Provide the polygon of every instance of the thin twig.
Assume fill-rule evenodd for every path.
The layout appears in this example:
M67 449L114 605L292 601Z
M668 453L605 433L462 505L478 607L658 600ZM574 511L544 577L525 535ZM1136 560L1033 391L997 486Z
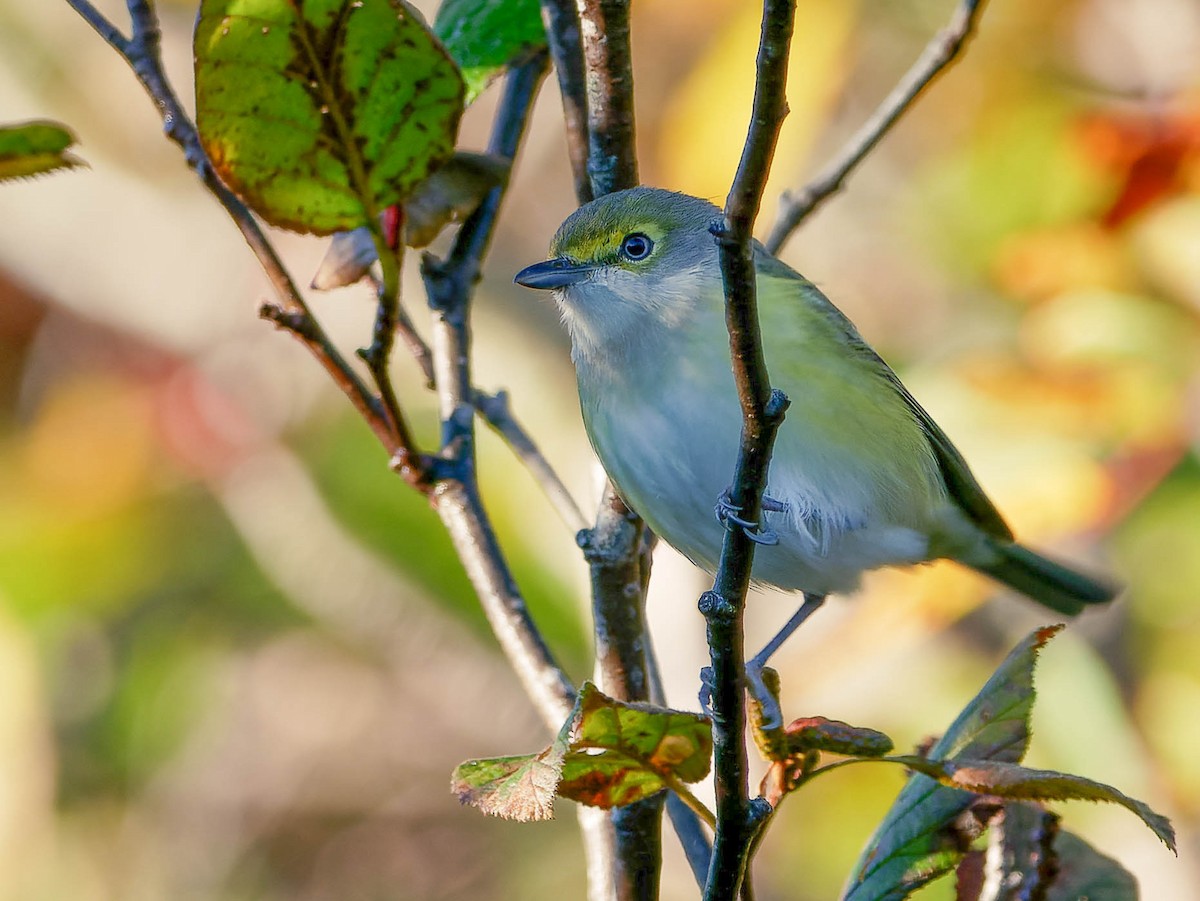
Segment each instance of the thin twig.
M755 273L751 237L779 131L787 111L785 93L788 50L794 24L795 0L764 0L753 112L739 167L728 197L724 219L714 230L719 246L734 374L743 416L740 451L730 491L731 501L745 519L759 518L772 444L787 405L786 396L771 389L761 345L755 289ZM768 807L761 799L749 801L745 732L746 725L743 615L755 544L743 529L726 530L713 590L701 597L710 645L717 818L712 860L704 896L707 901L736 898L745 878L752 843Z
M664 784L701 820L711 828L716 828L716 816L690 790L682 780L667 771L659 774Z
M581 204L593 199L587 166L588 154L587 108L579 13L573 0L541 0L542 16L556 73L563 106L568 155L571 164L576 195Z
M472 402L476 410L493 430L499 434L533 477L564 523L575 533L587 528L587 521L578 505L558 475L521 425L512 415L507 392L502 390L493 395L475 388L472 394Z
M529 434L512 413L508 395L504 389L492 394L474 387L471 393L471 402L477 412L484 420L504 441L529 472L553 506L563 523L574 533L587 527L588 522L564 483L534 442ZM396 330L420 368L430 389L435 387L435 381L432 354L428 344L417 330L402 306L397 307ZM372 274L371 280L378 292L382 284Z
M985 0L961 0L946 27L931 39L917 60L870 117L844 145L828 164L799 192L784 192L776 219L766 243L768 250L775 254L805 218L842 187L846 179L928 86L957 58L973 31Z
M390 368L391 354L400 319L400 272L402 268L405 246L401 237L404 226L403 210L398 208L399 223L393 234L394 246L389 246L388 238L384 236L378 217L368 210L369 229L374 239L383 277L377 284L377 304L371 344L357 352L368 366L379 392L381 404L404 448L414 446L391 379Z

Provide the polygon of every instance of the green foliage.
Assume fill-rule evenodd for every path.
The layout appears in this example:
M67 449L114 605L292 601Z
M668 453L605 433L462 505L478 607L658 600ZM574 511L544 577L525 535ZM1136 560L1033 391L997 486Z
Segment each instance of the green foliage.
M457 69L413 9L401 0L324 0L297 5L283 0L203 0L195 35L197 122L205 150L220 175L260 215L275 226L325 235L371 223L385 207L400 202L452 152L462 106L463 84Z
M949 871L960 859L964 850L946 832L946 825L973 804L973 795L941 786L928 776L916 775L908 782L861 855L843 901L879 901L902 898L920 886ZM928 757L938 759L965 756L978 759L1018 762L1027 750L1030 732L1029 719L1034 697L1033 670L1038 651L1059 629L1037 631L1009 654L1006 660L930 751Z
M467 102L471 103L504 68L522 56L547 44L538 0L445 0L439 9L433 26L435 32L460 67L467 85Z
M524 821L549 819L552 815L555 794L592 806L607 808L631 804L657 793L673 784L697 782L708 774L712 750L711 725L706 716L617 701L605 695L589 682L583 683L573 711L551 746L536 754L468 761L455 769L451 786L462 802L470 804L489 814Z
M1176 849L1171 824L1144 804L1111 787L1077 776L1019 767L1030 740L1030 714L1034 698L1033 671L1038 652L1062 627L1058 626L1035 631L1012 652L927 755L885 758L916 770L864 850L842 901L899 901L961 862L974 835L1000 808L994 799L1031 800L1081 799L1117 803L1136 813L1169 848ZM960 819L973 806L973 821Z
M46 121L31 121L14 125L0 126L0 182L35 176L59 170L86 166L82 160L66 150L78 141L68 128L58 123Z
M1000 798L1019 800L1080 800L1109 802L1119 804L1134 813L1172 850L1176 850L1174 831L1167 819L1153 811L1144 803L1129 797L1113 787L1079 776L1050 771L1036 770L1005 762L968 760L957 761L943 761L914 756L900 756L892 759L949 787Z

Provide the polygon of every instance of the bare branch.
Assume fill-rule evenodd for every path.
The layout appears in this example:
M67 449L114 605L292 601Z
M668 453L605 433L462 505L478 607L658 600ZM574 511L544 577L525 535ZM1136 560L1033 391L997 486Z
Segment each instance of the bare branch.
M482 418L505 442L530 473L550 502L565 525L574 533L587 527L588 522L564 483L548 462L525 429L512 413L507 392L502 390L492 395L478 388L472 388L471 403ZM402 306L397 309L396 330L424 374L428 387L435 388L434 364L430 347L417 330ZM380 282L372 276L376 291L380 289Z
M578 537L589 560L593 590L593 617L598 653L598 677L606 693L628 700L648 700L651 645L644 626L645 588L649 579L650 552L641 540L644 530L639 519L608 484L593 528ZM577 0L582 44L587 108L587 172L590 191L576 184L580 203L607 193L635 186L638 182L636 154L628 0ZM661 796L613 811L615 892L619 901L657 898L661 866L661 815L663 800Z
M474 463L474 390L471 384L469 312L473 287L478 280L482 259L489 245L505 187L494 188L461 227L446 261L427 254L422 261L422 273L434 319L432 329L432 359L443 429L439 479L432 496L437 510L452 537L485 612L502 647L545 722L551 729L558 729L573 707L574 689L537 630L504 559L478 493ZM542 53L510 72L505 81L505 92L488 148L490 153L513 159L517 153L532 101L547 69L547 56Z
M111 46L123 57L128 59L129 53L129 42L122 33L87 0L67 0L68 4Z
M249 210L219 181L206 159L193 123L189 120L162 69L157 24L149 3L129 0L134 35L127 42L86 1L69 1L125 58L163 115L167 135L184 149L188 162L233 218L265 270L279 299L279 305L265 305L261 314L297 337L318 359L367 421L393 459L393 466L413 484L433 498L501 642L548 725L557 730L573 704L573 687L556 665L530 621L501 556L474 487L473 472L468 482L445 480L433 488L425 462L400 440L390 416L328 339ZM529 103L545 69L543 58L509 76L521 101L503 111L497 133L514 142L522 132ZM469 246L474 255L470 278L462 282L469 288L478 274L478 257L486 247L486 236L500 196L494 191L489 209L475 215L476 229L460 232L460 245ZM515 147L505 155L515 155Z
M564 523L575 533L587 527L587 520L564 484L521 425L512 415L507 393L501 390L492 396L476 388L472 396L472 402L475 408L493 430L497 432L526 467L549 500Z
M629 35L629 0L578 0L580 28L585 67L585 82L588 116L588 150L587 168L593 197L636 186L638 182L635 139L632 68Z
M800 192L784 192L776 219L766 243L768 250L775 254L800 224L826 200L841 188L847 178L922 93L957 58L973 31L985 0L961 0L948 25L929 42L918 59L874 112L825 167Z
M786 396L771 389L762 350L756 303L752 232L786 107L785 91L788 51L795 17L795 0L765 0L757 65L757 78L751 121L738 170L729 194L723 221L713 229L719 245L734 374L743 416L740 451L730 491L731 503L751 522L759 518L773 441L787 405ZM700 606L706 617L710 651L717 815L718 821L705 894L706 901L736 898L743 884L753 842L764 815L765 802L749 800L745 737L746 719L743 615L755 544L743 529L726 530L720 562L712 590L701 597Z
M573 0L541 0L542 16L562 98L568 154L572 168L575 191L580 203L594 199L587 169L588 151L587 102L584 81L584 69L579 14Z

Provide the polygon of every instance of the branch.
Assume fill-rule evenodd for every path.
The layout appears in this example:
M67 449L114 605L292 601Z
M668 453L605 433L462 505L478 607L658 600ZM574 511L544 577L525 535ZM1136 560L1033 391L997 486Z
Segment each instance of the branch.
M374 240L381 269L382 277L377 286L377 304L371 344L357 352L367 365L378 389L382 407L405 447L414 447L394 389L389 368L393 346L400 319L400 276L405 248L402 238L404 227L403 207L396 207L398 221L390 236L385 236L378 216L368 210L368 228Z
M532 620L500 550L479 495L475 470L474 390L471 384L469 312L473 288L479 277L482 259L488 249L505 187L494 188L461 227L445 261L426 254L421 269L434 318L432 330L432 356L443 431L442 447L439 457L439 481L432 494L435 507L447 527L496 636L545 723L556 731L571 711L575 689L555 661ZM546 71L547 58L543 53L509 72L488 149L489 153L515 159L533 100Z
M752 232L781 124L787 113L785 91L788 50L794 24L795 0L765 0L764 4L753 111L743 154L727 200L724 218L713 230L718 242L726 302L726 314L735 380L743 415L740 451L730 491L731 503L740 510L739 516L754 521L759 517L773 442L788 402L783 393L771 389L762 350L756 303ZM745 733L746 724L743 614L755 544L743 529L727 529L713 589L702 596L700 606L706 617L711 658L715 773L718 823L704 898L709 901L737 898L748 866L751 847L764 815L765 801L749 801Z
M502 390L493 395L475 388L472 395L472 402L476 410L494 431L501 436L535 479L566 526L576 533L587 527L586 519L565 485L521 425L512 415L507 392Z
M871 151L928 86L957 58L973 31L985 0L960 0L947 27L933 37L917 60L871 116L847 142L828 164L798 193L784 192L776 220L765 244L771 253L776 253L805 218L842 187L847 177Z
M87 0L67 0L68 4L112 46L129 65L163 117L165 135L183 150L188 164L227 211L262 266L280 304L264 306L261 314L300 339L356 408L391 456L401 455L406 462L399 470L409 483L426 493L430 488L425 463L405 434L397 431L381 404L321 328L272 246L248 208L219 180L204 154L197 131L170 84L162 64L160 30L151 5L143 0L128 0L133 34L127 39Z
M578 0L584 62L588 121L588 151L587 168L593 197L636 186L638 182L635 136L632 68L629 35L629 0Z
M249 210L219 180L205 158L195 127L181 105L162 69L157 23L148 2L128 0L134 35L127 40L86 0L66 0L128 62L162 114L168 137L184 149L188 162L233 218L270 279L280 303L264 305L262 315L296 336L313 353L355 405L393 459L393 466L434 500L497 634L548 726L557 730L573 705L573 687L555 663L529 619L497 547L490 525L483 514L472 477L466 482L444 481L433 487L427 461L410 453L411 445L401 444L381 400L375 397L328 339ZM497 133L514 147L523 128L529 103L544 71L544 57L509 76L510 92L518 101L505 106ZM463 227L457 246L472 249L471 277L463 282L468 290L473 283L500 197L496 191L473 218L474 228Z
M518 420L512 414L507 392L502 390L492 394L474 387L471 394L473 407L484 420L505 442L530 473L567 527L575 533L587 527L587 520L567 488ZM427 343L417 330L401 305L396 309L396 330L420 368L430 389L435 387L432 353ZM381 290L381 282L371 275L376 291Z
M576 195L581 204L594 199L588 173L588 138L587 105L579 13L573 0L541 0L542 16L562 98L568 154L572 169Z
M590 565L599 682L606 693L626 700L648 700L650 684L650 640L644 622L645 589L649 579L650 555L640 519L625 505L610 483L605 490L594 528L578 537ZM587 107L587 159L588 191L576 180L580 202L638 184L628 0L577 0ZM657 898L661 866L661 829L662 795L613 811L615 892L620 901Z

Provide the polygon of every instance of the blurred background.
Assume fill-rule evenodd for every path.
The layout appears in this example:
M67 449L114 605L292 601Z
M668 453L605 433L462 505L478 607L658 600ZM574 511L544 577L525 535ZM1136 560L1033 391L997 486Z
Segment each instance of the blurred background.
M513 826L460 807L447 790L450 769L464 758L536 750L548 739L497 650L436 516L394 475L372 437L300 345L256 318L268 287L235 229L189 173L127 69L64 3L0 0L0 121L59 118L77 130L88 169L0 187L0 899L508 899L584 897L582 858L569 803L552 824ZM782 254L844 308L961 448L1024 541L1125 582L1121 600L1084 616L1043 653L1030 763L1104 780L1170 814L1180 834L1177 860L1126 810L1063 804L1064 823L1136 873L1145 899L1200 900L1200 418L1200 9L1193 0L1011 0L991 4L963 61L927 94L834 201L812 218ZM953 565L874 574L860 595L834 602L779 655L786 714L830 716L887 730L903 749L944 728L1012 645L1047 616ZM550 304L510 283L516 269L542 257L555 227L574 207L553 80L544 87L479 293L474 328L479 385L510 390L515 411L590 514L600 481L579 420L566 343ZM746 129L759 10L741 0L638 0L633 24L643 181L722 200ZM950 15L948 0L799 0L787 118L759 233L766 234L780 190L799 186L870 112ZM481 467L486 500L521 586L555 651L577 681L590 672L585 570L572 536L501 441L484 432ZM894 767L861 767L819 781L786 805L757 863L760 898L831 899L903 779ZM706 582L689 564L660 548L649 613L673 705L693 709L706 651L695 599ZM314 308L347 351L368 342L373 305L363 287L313 297ZM167 63L188 98L193 2L161 2ZM437 437L435 409L412 361L397 355L402 401L427 446ZM751 604L750 645L761 643L790 614L795 598L766 595ZM278 246L300 284L313 276L324 242L277 233ZM466 115L461 146L483 148L496 98L493 88ZM667 837L665 899L696 897L674 841ZM405 302L420 325L426 307L412 271ZM98 4L125 28L123 3ZM919 895L928 901L953 897L944 884Z

